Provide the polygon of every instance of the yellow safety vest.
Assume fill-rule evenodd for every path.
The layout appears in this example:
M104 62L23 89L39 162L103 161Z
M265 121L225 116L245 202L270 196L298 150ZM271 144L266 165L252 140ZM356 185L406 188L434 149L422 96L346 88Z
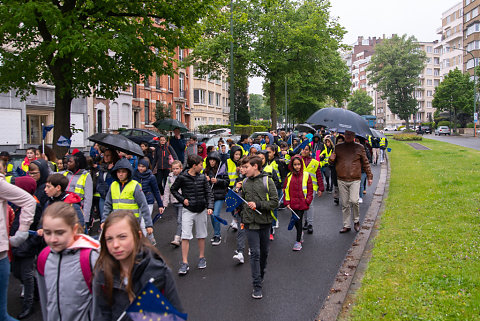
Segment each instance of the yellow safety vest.
M382 137L380 141L380 147L385 147L386 145L386 141L384 137Z
M240 147L240 148L242 152L242 156L248 155L247 154L247 152L246 152L241 144L236 144L234 145Z
M74 192L75 193L80 197L83 202L85 195L84 189L85 187L87 176L91 174L88 171L84 170L83 174L79 177L75 185ZM69 173L70 172L66 171L63 174L66 178Z
M328 160L330 156L331 156L333 152L333 148L332 148L329 153L327 147L328 146L324 146L324 148L320 155L325 155L324 159L321 162L321 167L328 165Z
M120 191L120 184L118 181L114 181L111 185L110 189L111 189L112 206L113 210L117 210L121 209L128 210L133 210L135 217L140 218L139 206L136 202L134 196L136 186L141 184L134 180L129 181L124 187L122 191Z
M7 166L7 174L9 172L13 172L13 164L12 163L8 163Z
M313 159L312 159L309 164L310 165L306 166L304 160L303 162L303 166L304 172L306 172L311 176L314 190L316 192L318 189L318 184L317 180L316 173L320 165L320 164L317 160Z
M21 166L21 168L26 174L29 170L29 165L27 165L26 166L25 161L22 161Z
M12 184L12 177L14 176L8 175L10 176L6 176L5 178L8 183Z
M238 175L236 169L237 167L235 163L230 159L228 159L227 162L227 173L230 181L229 186L232 187L235 185L235 182L238 177Z
M372 141L371 140L372 136L370 135L368 135L368 142L370 145L371 147L372 145Z
M280 180L278 181L281 181L281 177L279 171L277 162L274 160L270 163L270 167L271 165L273 169L276 170L278 179Z
M305 172L303 172L302 187L303 193L306 200L308 193L308 184L309 174ZM289 173L287 177L287 181L285 189L285 200L290 201L289 188L292 176L292 173Z

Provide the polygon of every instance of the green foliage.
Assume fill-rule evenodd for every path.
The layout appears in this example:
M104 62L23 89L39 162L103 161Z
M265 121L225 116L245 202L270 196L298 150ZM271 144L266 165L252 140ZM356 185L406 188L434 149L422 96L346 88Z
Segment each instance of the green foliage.
M466 126L466 128L474 128L475 127L474 123L468 123Z
M367 70L372 72L368 75L370 84L376 84L379 91L383 92L382 99L387 99L390 110L395 114L405 121L408 127L410 115L416 113L418 104L414 94L415 90L418 85L418 76L423 70L426 59L426 54L418 46L416 39L412 36L408 38L405 34L401 37L395 35L390 39L386 39L375 47L375 53Z
M31 93L35 93L35 83L44 82L55 85L54 142L61 135L70 137L70 108L73 97L90 96L93 87L96 94L106 98L115 98L118 94L117 90L130 83L139 82L140 75L150 75L155 71L158 75L174 73L174 56L176 48L193 48L204 30L199 21L220 9L223 4L217 0L180 0L172 2L164 1L111 0L107 1L56 1L44 0L28 1L12 0L3 3L0 7L0 51L1 60L0 69L0 91L5 92L13 88L24 98Z
M374 108L372 104L373 103L373 99L368 95L366 91L362 90L356 90L351 97L349 102L348 105L348 110L350 110L360 115L370 115Z
M271 128L271 124L270 120L252 120L251 123L251 125L258 126L262 126L266 128Z
M431 128L435 128L435 124L436 126L435 122L424 122L420 124L422 125L420 126L430 126Z
M451 120L455 123L459 120L457 116L462 112L472 112L474 84L470 79L469 74L463 74L457 67L455 70L451 70L437 88L436 88L432 105L440 111L447 111L453 114L453 119ZM454 133L456 130L456 125L454 125Z
M478 166L480 166L480 152L475 150L425 138L421 143L432 150L416 150L405 143L393 140L388 143L392 148L390 155L391 173L388 196L382 216L369 263L351 311L346 319L354 321L379 320L434 320L438 321L459 320L477 320L480 312L480 295L478 290L480 286L480 251L478 235L480 234L480 217L478 213L478 201L480 197Z
M394 134L393 137L394 139L400 141L418 141L422 140L422 136L417 135L414 133L410 133L406 132L408 133L404 133Z
M440 121L439 123L438 121L437 127L442 126L450 126L451 124L451 122L449 121Z
M203 42L194 49L194 57L199 71L204 73L212 70L229 69L230 40L234 42L234 59L241 59L249 69L249 75L264 76L268 84L270 115L273 129L277 124L277 102L283 95L279 93L284 84L285 76L298 79L297 96L293 95L295 87L292 80L291 110L314 108L328 95L340 99L346 96L350 85L346 65L340 58L338 50L345 31L335 19L331 19L329 11L330 5L328 1L320 0L308 0L304 1L284 0L265 1L253 0L239 0L234 2L234 34L232 39L230 35L229 21L230 15L229 9L222 11L215 23L209 23Z
M158 103L155 110L155 116L156 120L159 120L167 118L171 118L171 109L170 105L167 109L167 107L165 104L161 103Z
M251 111L252 118L259 119L269 119L270 117L270 111L269 107L265 104L263 96L258 94L250 94L249 97L250 113Z

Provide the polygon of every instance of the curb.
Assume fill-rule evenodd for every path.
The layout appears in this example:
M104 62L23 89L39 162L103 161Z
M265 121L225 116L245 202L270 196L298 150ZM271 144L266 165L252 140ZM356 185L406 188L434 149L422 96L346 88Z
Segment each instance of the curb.
M331 287L330 291L322 306L315 321L330 321L337 320L341 312L353 281L358 275L356 276L357 269L362 259L365 250L369 242L378 214L383 211L384 203L384 196L388 188L390 169L389 161L387 157L387 161L382 166L379 180L370 205L361 226L361 228L347 253L345 258L339 269L334 282Z

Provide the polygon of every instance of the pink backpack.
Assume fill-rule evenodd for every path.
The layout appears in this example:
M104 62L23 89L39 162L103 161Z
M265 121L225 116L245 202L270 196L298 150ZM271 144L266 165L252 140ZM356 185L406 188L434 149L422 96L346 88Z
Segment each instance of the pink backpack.
M90 256L92 249L90 248L81 248L80 251L80 264L82 272L84 279L91 294L92 292L92 269L90 263ZM45 267L47 259L51 251L48 246L42 250L38 256L37 265L37 270L40 275L44 276L45 271Z

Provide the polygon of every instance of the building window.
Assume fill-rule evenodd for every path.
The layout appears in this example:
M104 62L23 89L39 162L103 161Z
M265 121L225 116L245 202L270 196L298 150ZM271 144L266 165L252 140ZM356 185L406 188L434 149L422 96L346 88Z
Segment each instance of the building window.
M440 69L435 68L434 71L434 76L440 76Z
M440 80L436 79L434 81L434 87L438 87L440 82Z
M150 114L149 103L149 99L145 99L145 105L144 109L145 113L145 123L146 125L150 124L150 116L149 112Z
M427 68L426 71L426 75L432 75L433 70L431 68Z
M432 53L433 49L433 47L431 46L427 46L427 53Z
M178 58L179 56L179 61L183 61L184 59L184 51L183 49L179 49Z
M472 34L476 32L480 31L480 23L476 22L478 23L475 23L467 28L466 35L467 37Z
M185 98L185 74L182 72L180 72L179 75L179 91L180 97Z
M427 86L432 86L432 79L427 79Z
M205 90L201 89L194 89L194 103L201 104L205 104Z
M157 74L156 79L156 89L161 89L160 75L159 77Z
M137 98L137 87L136 83L133 83L132 87L133 97L133 98Z
M218 107L222 106L220 105L221 103L221 95L220 93L216 93L216 106Z
M172 81L171 76L168 76L168 89L169 91L173 91L172 85L171 87Z
M150 77L146 76L144 78L144 85L145 89L149 89L150 85L149 82L149 78Z
M177 105L176 110L176 119L181 122L182 121L181 116L181 105Z
M214 103L214 92L210 91L208 93L208 105L212 105L213 107Z
M427 97L432 97L432 91L431 90L427 90Z

